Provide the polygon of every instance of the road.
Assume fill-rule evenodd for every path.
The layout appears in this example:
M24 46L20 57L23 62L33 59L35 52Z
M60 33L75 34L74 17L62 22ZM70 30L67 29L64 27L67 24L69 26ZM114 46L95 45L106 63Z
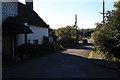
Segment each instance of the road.
M77 47L73 49L66 49L65 51L58 53L48 55L43 57L28 61L21 63L5 68L3 68L3 78L118 78L119 76L119 72L116 70L111 69L99 66L92 63L91 60L90 60L84 57L87 57L91 49L92 49L91 46L85 45L87 46L85 46L81 48Z
M87 44L81 46L81 44L79 44L74 48L69 48L64 51L63 52L63 53L73 55L79 56L87 58L89 56L89 52L93 49L93 44L89 44L91 43Z

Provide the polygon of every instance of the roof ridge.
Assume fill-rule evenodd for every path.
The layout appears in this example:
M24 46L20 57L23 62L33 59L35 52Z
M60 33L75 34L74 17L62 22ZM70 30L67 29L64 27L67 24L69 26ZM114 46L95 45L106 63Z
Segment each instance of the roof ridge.
M49 25L39 16L35 10L31 9L27 6L24 4L20 2L17 3L20 4L19 6L18 4L19 9L20 9L19 12L18 16L23 15L27 14L28 13L30 14L26 15L27 18L28 16L30 20L32 20L33 24L37 26L48 28L49 28ZM21 11L20 6L22 7L22 9ZM23 16L19 17L21 18ZM24 11L23 13L21 12ZM26 10L26 11L25 12L25 10ZM28 11L28 12L27 13L27 11ZM20 15L20 13L21 13L21 14ZM32 16L29 16L30 15ZM34 16L34 17L33 18L33 16ZM33 19L31 19L31 18L32 18ZM41 24L41 25L40 26L40 24Z

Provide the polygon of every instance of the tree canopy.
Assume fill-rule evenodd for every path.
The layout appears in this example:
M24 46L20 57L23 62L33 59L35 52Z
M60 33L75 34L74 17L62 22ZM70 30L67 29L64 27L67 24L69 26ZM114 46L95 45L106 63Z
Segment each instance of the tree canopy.
M73 44L76 38L76 31L74 27L75 26L67 26L65 27L56 29L55 32L56 37L57 35L57 41L60 41L68 43L70 42L71 43L72 42Z
M94 42L96 46L96 50L103 54L104 54L105 58L110 59L108 60L112 60L113 57L117 59L116 60L120 59L120 52L119 54L120 46L120 0L118 0L114 5L116 9L109 12L107 18L106 16L106 20L104 24L100 24L96 26L99 26L99 29L95 29L97 30L92 34L92 36L94 40Z

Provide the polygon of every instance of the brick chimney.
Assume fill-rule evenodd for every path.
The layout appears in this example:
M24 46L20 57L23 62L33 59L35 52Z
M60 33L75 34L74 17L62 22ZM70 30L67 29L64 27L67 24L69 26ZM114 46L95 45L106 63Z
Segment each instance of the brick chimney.
M25 0L26 4L26 6L30 8L31 9L33 9L33 0Z

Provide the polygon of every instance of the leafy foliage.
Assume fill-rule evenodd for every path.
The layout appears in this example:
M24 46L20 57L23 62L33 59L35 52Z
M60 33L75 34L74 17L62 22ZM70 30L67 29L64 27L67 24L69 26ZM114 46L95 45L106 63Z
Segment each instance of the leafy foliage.
M50 43L49 40L49 38L44 36L43 39L43 43L41 44L41 48L44 53L47 54L54 52L58 49L61 50L62 48L63 47L59 47L61 46L55 42Z
M31 59L32 58L45 55L53 53L59 50L63 50L63 47L59 44L55 42L50 43L49 40L49 38L44 36L43 38L43 42L40 46L40 44L34 44L28 43L18 46L18 49L17 47L19 54L19 55L22 60L23 55L30 55Z
M80 36L81 36L84 37L82 36L87 37L91 37L91 34L96 30L94 29L82 29L78 32L80 32Z
M67 26L65 27L56 29L55 31L54 29L54 34L55 34L57 38L56 39L58 40L55 40L65 47L74 47L77 42L78 42L76 38L77 35L76 34L77 32L75 26ZM81 29L83 30L77 29L78 31L78 40L82 40L83 37L88 37L86 38L91 37L91 34L96 30L94 29Z
M112 16L110 15L110 17L108 17L106 23L101 25L99 25L99 29L96 30L92 35L92 36L94 40L94 42L96 46L96 50L100 52L101 53L103 53L106 58L110 60L114 57L114 58L119 59L120 57L120 52L119 54L120 46L120 7L115 6L117 7L115 8L117 8L112 15ZM120 3L120 0L119 1L116 3ZM112 10L111 12L108 13L111 14Z
M22 55L26 55L24 54L29 55L32 57L36 56L39 51L41 52L39 48L38 50L38 47L33 44L29 43L28 43L18 46L18 51L20 55L19 55L22 59Z
M61 44L64 43L71 44L75 43L76 39L76 31L74 27L75 26L65 26L67 27L59 28L56 30L55 29L55 34L57 37L57 41L61 43Z

